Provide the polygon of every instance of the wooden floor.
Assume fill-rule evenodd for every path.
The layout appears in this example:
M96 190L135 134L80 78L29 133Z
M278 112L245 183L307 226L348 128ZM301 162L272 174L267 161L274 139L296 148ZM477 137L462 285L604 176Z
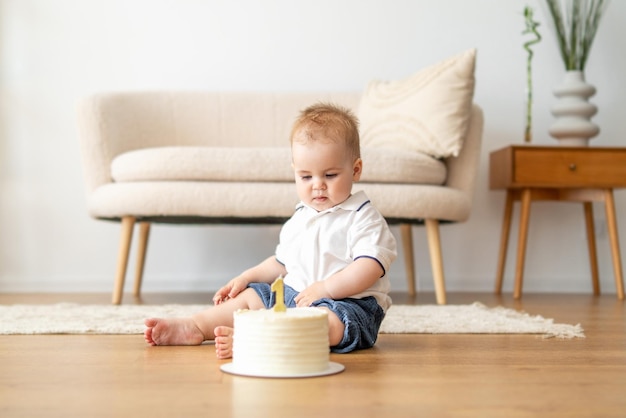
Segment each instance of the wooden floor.
M626 327L625 304L613 296L525 294L521 301L515 301L508 295L453 293L448 295L449 305L479 301L489 306L500 305L554 318L555 322L582 324L588 338L570 340L544 339L530 335L381 335L374 349L341 355L331 354L331 360L345 365L345 372L332 376L302 379L264 379L240 377L222 373L211 345L192 347L147 347L141 336L0 336L0 417L194 417L198 416L249 417L521 417L529 416L580 417L626 416ZM108 303L110 295L49 295L0 295L0 304L65 302ZM125 303L205 303L211 295L148 295L140 302L126 296ZM426 294L413 299L394 293L394 303L434 304L434 295Z

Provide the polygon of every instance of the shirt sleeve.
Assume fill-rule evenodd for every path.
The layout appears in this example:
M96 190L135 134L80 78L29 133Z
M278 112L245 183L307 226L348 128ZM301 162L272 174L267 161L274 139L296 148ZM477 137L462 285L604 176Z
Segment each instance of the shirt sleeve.
M353 260L363 257L367 257L372 258L379 262L386 275L392 263L397 258L396 241L385 219L373 206L362 209L353 226L350 230L349 242L352 249L352 256Z

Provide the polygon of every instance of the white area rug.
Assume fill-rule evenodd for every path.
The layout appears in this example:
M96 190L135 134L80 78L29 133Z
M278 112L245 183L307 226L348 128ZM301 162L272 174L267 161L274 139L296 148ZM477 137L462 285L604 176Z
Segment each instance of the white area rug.
M50 305L8 305L0 306L0 334L141 334L144 330L143 319L150 317L168 317L187 316L206 308L206 305L86 305L61 303ZM581 325L554 324L553 320L501 307L489 308L480 303L476 302L470 305L394 305L388 311L380 331L384 333L465 334L539 334L547 338L551 337L566 338L585 337Z

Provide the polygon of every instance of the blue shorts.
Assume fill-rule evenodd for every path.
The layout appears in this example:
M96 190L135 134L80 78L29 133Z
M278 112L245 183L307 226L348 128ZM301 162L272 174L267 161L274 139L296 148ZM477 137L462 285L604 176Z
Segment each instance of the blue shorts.
M349 298L337 300L325 298L316 301L310 306L317 307L325 307L338 316L345 326L343 338L338 345L330 347L331 351L337 353L347 353L359 349L364 349L373 347L377 339L379 329L385 315L383 310L374 297L370 296L360 299ZM275 293L271 291L269 283L252 283L247 286L256 291L267 309L273 307L275 303ZM296 308L295 297L300 293L285 284L284 289L285 304L288 308Z

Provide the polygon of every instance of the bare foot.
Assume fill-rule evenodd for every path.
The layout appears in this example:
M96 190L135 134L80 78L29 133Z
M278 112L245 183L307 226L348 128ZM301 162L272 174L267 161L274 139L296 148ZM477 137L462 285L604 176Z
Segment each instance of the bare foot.
M219 326L214 329L215 339L215 346L217 358L222 359L227 359L232 357L232 351L233 333L233 328L225 326Z
M192 318L183 318L167 319L151 318L144 321L147 328L144 333L144 337L147 343L153 346L160 345L199 345L206 339L201 331L196 325Z

